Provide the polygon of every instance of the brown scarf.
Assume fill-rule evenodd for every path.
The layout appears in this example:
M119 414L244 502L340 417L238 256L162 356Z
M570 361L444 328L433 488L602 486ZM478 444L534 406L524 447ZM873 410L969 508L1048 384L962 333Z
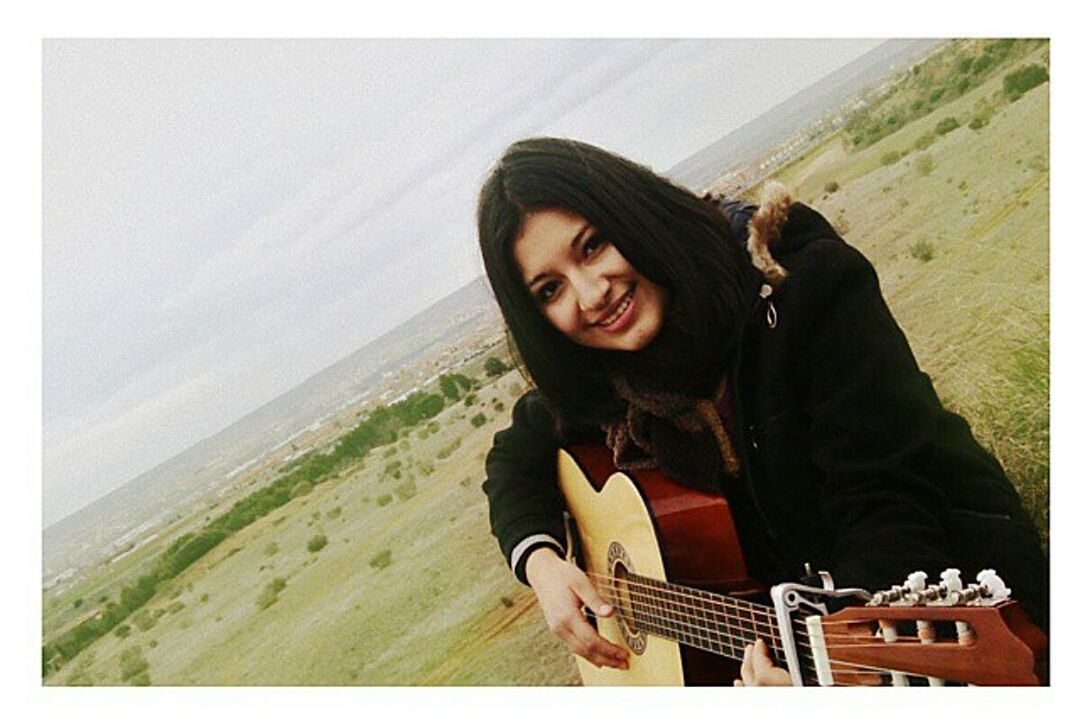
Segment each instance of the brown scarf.
M719 490L720 472L734 478L739 475L740 463L730 435L732 428L726 428L715 404L728 388L722 381L715 397L708 399L646 386L641 382L633 382L624 376L616 376L612 382L616 393L626 401L626 415L605 426L606 443L612 449L616 466L622 469L661 469L687 486L714 491ZM760 205L749 222L747 249L753 263L771 285L780 284L788 274L772 257L768 247L777 241L792 200L786 188L776 182L767 182L763 190Z

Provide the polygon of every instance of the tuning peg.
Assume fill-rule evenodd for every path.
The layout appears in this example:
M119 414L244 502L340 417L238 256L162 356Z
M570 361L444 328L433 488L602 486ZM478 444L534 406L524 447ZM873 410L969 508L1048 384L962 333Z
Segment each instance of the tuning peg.
M903 585L909 592L920 592L926 589L926 580L928 575L922 571L917 571L908 575L907 579Z
M988 604L995 604L1003 601L1009 598L1011 591L993 569L985 569L978 573L976 578L979 583L980 593L982 596L982 602Z
M941 573L942 585L948 592L960 592L963 588L963 584L960 577L961 573L959 569L951 568L945 570Z

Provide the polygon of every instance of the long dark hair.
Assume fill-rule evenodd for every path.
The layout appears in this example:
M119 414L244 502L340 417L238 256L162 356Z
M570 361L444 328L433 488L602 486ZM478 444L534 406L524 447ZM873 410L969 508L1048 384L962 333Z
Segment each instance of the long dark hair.
M505 320L513 355L559 420L603 424L618 416L626 406L613 390L612 380L618 375L650 387L707 397L723 372L754 300L755 273L744 250L733 241L730 222L718 207L639 164L586 143L566 139L532 138L511 144L485 182L478 203L478 233L487 276ZM623 352L587 348L568 339L549 322L525 286L512 250L527 214L557 207L581 215L603 233L636 270L668 291L671 304L658 336L640 352Z

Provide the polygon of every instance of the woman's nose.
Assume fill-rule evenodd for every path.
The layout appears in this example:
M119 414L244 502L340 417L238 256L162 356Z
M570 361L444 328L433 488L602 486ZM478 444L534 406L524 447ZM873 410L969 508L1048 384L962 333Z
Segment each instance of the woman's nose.
M591 313L599 311L606 307L609 301L610 281L604 276L584 276L579 279L577 293L579 306L582 311Z

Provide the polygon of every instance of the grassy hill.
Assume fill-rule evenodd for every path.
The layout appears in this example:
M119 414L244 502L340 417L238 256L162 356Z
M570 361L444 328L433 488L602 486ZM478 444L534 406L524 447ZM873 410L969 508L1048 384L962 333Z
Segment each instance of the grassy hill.
M482 464L494 432L509 423L509 408L525 386L516 372L486 379L481 357L460 371L487 383L359 461L344 465L283 505L234 532L169 581L119 626L49 672L45 684L263 685L268 684L571 684L579 681L571 657L547 631L531 593L512 579L488 531ZM1046 534L1049 431L1048 329L1049 325L1048 82L1014 97L1003 92L1005 78L1022 66L1047 64L1045 43L1019 43L977 73L970 72L990 44L982 41L955 43L868 108L866 114L778 173L798 198L820 209L877 267L890 305L946 403L969 418L978 437L999 456ZM63 594L45 594L43 640L49 643L109 604L183 533L199 531L212 518L189 516ZM934 93L940 83L950 83L931 108L896 114ZM864 127L897 115L898 119L870 143ZM968 56L970 82L961 92L954 77ZM274 480L275 475L252 480L252 492Z

